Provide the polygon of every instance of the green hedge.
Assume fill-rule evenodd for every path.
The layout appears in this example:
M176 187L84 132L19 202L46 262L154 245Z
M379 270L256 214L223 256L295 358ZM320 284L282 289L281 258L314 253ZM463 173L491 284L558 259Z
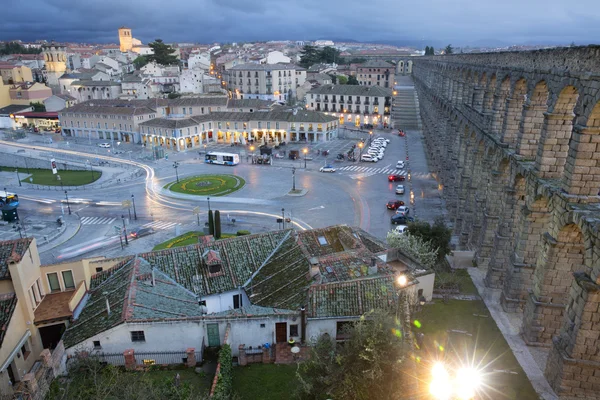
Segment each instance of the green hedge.
M218 362L220 365L220 370L214 393L212 398L219 400L229 400L231 397L233 385L233 374L232 353L231 348L228 344L224 344L219 352Z
M250 235L251 233L250 231L246 230L238 230L236 234L237 236Z

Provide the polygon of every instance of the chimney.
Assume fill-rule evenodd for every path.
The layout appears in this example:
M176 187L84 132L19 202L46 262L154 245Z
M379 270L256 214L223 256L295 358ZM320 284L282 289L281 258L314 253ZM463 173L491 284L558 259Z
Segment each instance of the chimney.
M301 343L303 343L305 342L306 330L306 313L304 305L300 310L301 314Z
M111 313L110 306L108 298L108 295L109 293L105 291L103 294L105 297L106 305L107 315L111 316L110 315Z
M371 264L368 268L368 275L373 275L378 273L377 259L374 257L372 257L371 260Z
M152 281L151 281L153 288L155 285L155 278L154 267L152 267L151 272L151 277Z

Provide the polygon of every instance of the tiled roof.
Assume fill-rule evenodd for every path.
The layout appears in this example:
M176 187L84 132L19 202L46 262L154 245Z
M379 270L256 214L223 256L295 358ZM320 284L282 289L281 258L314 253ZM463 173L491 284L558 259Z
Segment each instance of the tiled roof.
M119 272L121 268L128 264L135 256L128 256L122 259L120 257L118 260L110 269L104 270L101 272L97 273L91 277L90 284L90 290L94 289L108 279L113 275ZM105 262L111 260L99 260Z
M35 318L33 323L38 324L69 319L73 315L68 304L75 291L65 291L63 292L46 294L41 302L34 312Z
M143 126L147 126L159 128L174 129L179 129L193 126L197 126L199 122L203 122L198 118L192 117L184 119L160 118L156 118L148 121L143 122L138 125Z
M194 97L186 98L168 99L168 105L176 107L181 106L226 106L228 100L226 96L206 96L202 97Z
M309 290L308 318L329 317L357 317L373 309L385 309L395 306L398 296L398 289L394 284L394 276L389 275L381 277L360 279L349 281L323 284L311 286Z
M75 73L77 72L66 73L62 75L59 79L64 79L85 80L91 80L94 75L98 74L98 70L93 72L81 72Z
M369 60L359 65L358 68L395 68L395 65L392 64L386 61L376 60Z
M122 104L108 104L99 100L92 100L77 104L67 109L62 110L58 113L63 116L67 113L99 114L108 115L135 115L156 113L156 109L143 105L140 103L133 100L128 104L126 99L121 101ZM151 104L147 100L145 104Z
M316 229L299 232L299 239L310 257L321 256L361 248L361 243L356 236L354 236L352 228L344 225L336 225L320 229ZM324 238L325 240L322 245L319 241L319 238Z
M343 85L324 85L307 92L310 94L324 94L341 95L364 96L387 97L392 97L392 90L388 88L385 88L378 86Z
M252 303L258 305L272 307L279 307L291 309L296 309L305 304L307 289L310 284L309 263L297 241L296 235L289 232L281 245L261 267L256 274L245 283L244 288Z
M0 115L8 115L13 114L18 112L22 112L31 108L31 106L29 105L8 105L8 106L1 108L0 109Z
M83 80L76 80L78 81L74 81L70 84L73 86L87 86L91 87L94 86L121 86L121 83L112 81L103 81Z
M215 313L207 314L206 316L207 318L214 317L224 317L228 318L243 317L241 318L249 317L279 315L294 315L299 312L295 310L282 309L269 307L265 307L254 305L249 305L236 309L231 309Z
M67 94L57 94L53 96L55 96L59 98L64 100L69 101L77 100L76 98Z
M318 258L320 274L322 278L322 282L331 282L344 281L362 278L372 275L375 272L369 272L372 262L375 261L378 275L392 274L392 269L387 267L386 264L376 257L372 257L371 253L363 252L350 251L323 256Z
M380 253L386 251L388 247L386 242L376 237L361 229L354 229L354 233L358 235L359 238L365 247L372 253Z
M17 298L15 293L9 293L0 295L0 347L2 344L5 336L8 329L8 326L17 304Z
M19 262L24 255L33 239L31 238L23 238L19 239L6 241L0 241L0 280L6 279L10 279L10 275L8 267L9 262Z
M296 70L301 71L306 69L293 64L282 63L274 64L261 64L247 63L249 64L244 64L236 65L228 70L241 71L261 71L284 70Z
M244 108L265 109L269 109L274 102L273 101L257 99L230 99L227 103L227 109L240 108Z

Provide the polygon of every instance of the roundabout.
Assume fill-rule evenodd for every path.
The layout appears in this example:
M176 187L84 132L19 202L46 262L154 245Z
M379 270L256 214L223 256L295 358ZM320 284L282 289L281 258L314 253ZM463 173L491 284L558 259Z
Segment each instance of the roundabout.
M201 196L225 196L235 192L244 187L245 183L244 179L236 175L224 174L215 175L213 174L199 175L179 180L179 182L172 182L164 186L164 188L173 192Z

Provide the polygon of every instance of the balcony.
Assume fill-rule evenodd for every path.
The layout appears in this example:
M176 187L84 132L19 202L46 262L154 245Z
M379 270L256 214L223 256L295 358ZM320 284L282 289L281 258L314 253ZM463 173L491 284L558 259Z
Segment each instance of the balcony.
M370 103L368 99L365 99L364 103L362 104L366 105L370 105Z
M334 97L331 102L335 104L336 103L336 99Z
M322 101L321 97L317 96L316 101L317 102L321 102Z
M350 99L348 99L347 103L348 105L352 105L353 103L354 102Z
M360 100L356 100L354 104L359 105L363 104L362 103Z
M325 98L324 101L325 103L329 103L329 99L327 98Z
M379 106L379 104L378 100L375 100L373 103L374 106Z

